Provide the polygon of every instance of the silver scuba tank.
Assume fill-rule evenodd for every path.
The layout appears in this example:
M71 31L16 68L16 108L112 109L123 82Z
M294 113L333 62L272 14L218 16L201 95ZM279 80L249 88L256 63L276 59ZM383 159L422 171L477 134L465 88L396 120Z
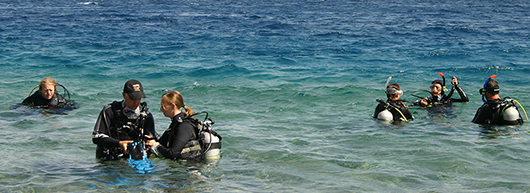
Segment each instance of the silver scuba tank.
M392 121L393 120L393 116L391 112L385 109L386 110L381 111L377 116L377 119L382 120L388 121Z
M503 119L506 121L515 121L519 119L520 115L518 111L514 106L509 106L511 107L506 108L503 113Z
M218 146L212 145L215 144L220 143L220 139L216 136L208 132L203 132L203 137L205 145L204 144L205 148L210 148L203 154L205 155L205 159L219 159L220 157L220 148L219 150Z

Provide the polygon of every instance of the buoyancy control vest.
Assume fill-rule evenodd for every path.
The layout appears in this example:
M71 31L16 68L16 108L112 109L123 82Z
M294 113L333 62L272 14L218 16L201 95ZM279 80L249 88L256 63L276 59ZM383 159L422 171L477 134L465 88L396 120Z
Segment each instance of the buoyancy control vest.
M489 122L489 124L498 125L519 125L523 124L523 120L514 101L508 97L507 97L502 100L495 101L497 102L495 103L490 103L491 109L492 107L493 112L492 116Z
M221 143L222 137L216 132L211 129L211 125L215 123L210 119L206 120L202 122L195 118L191 117L187 117L183 120L189 121L195 130L194 135L197 140L193 140L189 142L185 146L191 145L195 145L198 141L198 145L200 145L200 155L205 159L216 159L220 158L220 150L222 146Z
M387 102L380 99L375 100L380 103L376 109L376 114L374 118L376 118L380 120L391 121L398 121L396 122L413 120L414 119L412 115L402 102L398 101L395 101Z
M139 137L142 137L139 132L139 128L143 126L140 118L130 119L123 114L123 106L122 101L114 101L111 105L112 110L114 114L114 118L111 123L110 137L120 140L135 140ZM140 105L140 113L147 114L147 103L143 101Z
M113 113L113 118L111 121L109 131L109 137L119 140L129 140L140 141L142 136L139 130L140 127L144 127L141 122L140 117L135 119L130 119L123 114L123 106L122 101L114 101L111 105L111 109ZM109 160L114 160L120 158L124 158L124 152L122 148L116 147L107 148L98 146L96 152L96 156L98 159ZM148 110L146 101L140 104L140 110L141 114L146 114ZM145 152L137 152L136 146L133 151L129 152L143 153ZM132 150L134 148L128 147ZM143 151L143 146L141 150Z

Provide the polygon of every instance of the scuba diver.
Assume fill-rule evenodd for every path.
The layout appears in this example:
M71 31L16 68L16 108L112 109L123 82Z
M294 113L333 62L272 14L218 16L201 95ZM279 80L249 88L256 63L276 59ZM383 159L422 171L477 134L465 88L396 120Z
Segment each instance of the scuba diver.
M146 145L150 146L155 155L175 160L192 160L199 161L203 159L216 159L220 158L219 151L221 147L221 137L220 135L208 128L214 123L210 118L207 122L207 115L204 122L200 122L194 118L193 110L189 107L184 105L183 96L177 91L171 91L162 95L161 100L161 105L160 109L166 117L171 118L171 123L169 127L159 139L147 140ZM204 126L209 129L199 130L200 125Z
M467 102L469 101L468 97L459 85L459 83L456 77L452 77L451 84L452 84L452 88L449 94L445 95L446 90L447 91L445 83L445 78L443 74L439 73L442 77L443 81L438 79L433 81L429 87L430 89L429 91L432 96L423 98L415 103L420 106L429 108L438 106L443 105L449 105L453 102ZM451 97L456 89L461 99L452 98Z
M115 101L105 106L100 113L94 128L92 142L97 145L96 152L96 158L100 160L116 160L121 158L144 159L149 154L145 152L145 140L151 138L155 138L159 136L155 131L155 126L154 119L147 107L147 103L141 101L145 96L142 85L138 80L130 79L124 86L122 94L124 100L120 101Z
M526 116L526 113L524 109L519 102L506 96L503 100L499 95L500 89L498 82L492 79L497 75L492 75L485 83L483 88L478 91L482 95L482 99L484 103L477 111L472 121L474 123L480 124L501 125L523 125L523 120L521 116L515 103L519 104ZM528 122L528 116L527 117Z
M387 96L387 100L386 102L382 100L378 99L377 100L379 103L376 108L373 118L377 119L397 122L413 120L413 117L409 110L408 106L404 102L398 99L403 95L403 91L400 88L398 84L393 83L391 84L387 84L385 92Z
M21 103L25 105L30 105L37 108L49 109L53 109L70 106L71 108L75 103L75 102L65 99L65 97L58 94L57 87L58 85L61 86L68 95L68 99L70 97L70 93L68 91L63 85L59 84L52 78L47 77L42 79L39 85L33 89L30 93L38 87L40 88L36 92L29 96Z

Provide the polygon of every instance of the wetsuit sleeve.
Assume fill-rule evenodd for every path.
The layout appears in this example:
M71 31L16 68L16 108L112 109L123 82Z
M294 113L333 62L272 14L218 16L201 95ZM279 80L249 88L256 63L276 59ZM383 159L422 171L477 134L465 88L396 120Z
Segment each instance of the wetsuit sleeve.
M485 123L486 119L491 116L492 112L487 112L489 108L487 107L490 105L484 104L477 110L477 111L472 121L474 123L481 124Z
M113 118L113 114L110 103L109 105L105 106L103 110L101 111L94 128L93 135L93 140L92 138L93 143L103 147L119 147L119 140L112 138L110 133L111 125L111 121Z
M149 111L145 124L145 129L146 133L144 133L144 134L156 139L160 138L159 137L155 130L155 124L153 116Z
M383 104L379 103L376 108L374 113L373 118L377 119L378 114L385 109Z
M33 100L32 99L33 95L29 96L28 97L24 99L22 103L25 104L32 104L33 102L32 103Z
M165 147L161 145L157 147L157 150L166 158L173 159L177 159L181 157L181 153L183 149L189 140L193 138L193 127L188 123L184 122L184 123L179 125L177 130L172 137L171 135L169 140L173 140L169 143L171 147Z
M421 107L429 107L431 104L432 106L432 104L434 100L432 96L428 96L430 97L427 97L427 105L423 105L421 102L421 99L414 103L414 105L419 105Z
M453 86L453 89L457 89L456 90L460 96L460 99L456 99L452 98L451 101L454 102L467 102L469 101L468 97L461 87L457 86L459 85L457 84Z

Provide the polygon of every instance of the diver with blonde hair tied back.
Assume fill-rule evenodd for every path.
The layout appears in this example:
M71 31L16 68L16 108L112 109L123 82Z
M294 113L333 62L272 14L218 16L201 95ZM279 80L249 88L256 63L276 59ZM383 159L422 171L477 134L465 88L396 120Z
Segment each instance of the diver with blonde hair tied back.
M201 156L201 147L198 138L198 128L186 118L193 115L193 111L190 107L185 106L183 96L177 91L171 91L162 95L161 100L161 105L160 109L166 117L171 118L171 123L169 127L158 140L150 140L146 141L146 145L151 146L155 153L156 154L163 157L176 160L181 159L199 159Z

